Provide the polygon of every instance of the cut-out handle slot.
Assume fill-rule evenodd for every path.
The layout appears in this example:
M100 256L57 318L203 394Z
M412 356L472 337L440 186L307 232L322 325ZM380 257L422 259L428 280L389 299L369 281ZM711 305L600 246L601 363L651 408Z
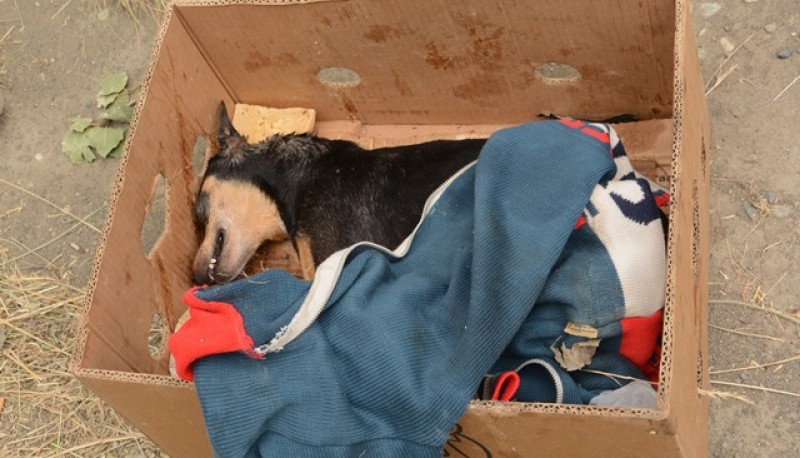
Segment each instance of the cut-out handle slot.
M568 84L578 82L581 78L581 74L578 69L569 65L556 62L549 62L538 66L535 70L536 77L548 84Z
M151 321L148 336L148 350L152 358L156 359L160 359L163 355L165 351L167 337L169 333L167 327L166 323L161 314L155 313Z
M194 173L198 176L202 176L205 171L207 160L209 155L210 143L207 137L203 135L198 135L192 151L192 166Z
M144 254L148 259L152 256L156 246L166 230L167 222L167 204L168 184L163 174L159 174L155 179L149 201L146 206L144 221L140 236L141 247Z

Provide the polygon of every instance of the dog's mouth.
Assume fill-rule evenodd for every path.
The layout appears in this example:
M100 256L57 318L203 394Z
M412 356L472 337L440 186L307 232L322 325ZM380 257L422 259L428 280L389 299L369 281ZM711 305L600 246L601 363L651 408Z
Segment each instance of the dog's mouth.
M208 270L208 274L209 278L212 282L216 282L217 280L215 277L218 260L221 256L225 241L225 232L223 229L219 229L216 237L213 252L211 257L209 261Z

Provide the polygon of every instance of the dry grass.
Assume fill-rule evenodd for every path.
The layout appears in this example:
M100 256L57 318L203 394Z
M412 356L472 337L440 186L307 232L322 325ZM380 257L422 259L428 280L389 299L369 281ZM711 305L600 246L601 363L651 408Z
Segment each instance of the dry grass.
M84 291L62 281L57 274L22 272L13 262L0 265L0 349L4 356L0 361L0 456L13 457L162 456L161 452L139 433L129 426L107 406L89 392L69 373L69 361L74 347L74 323L83 303ZM6 261L6 249L0 245L0 261Z
M138 25L140 16L145 15L157 20L159 19L162 12L166 10L166 6L169 0L94 0L98 5L104 8L120 8L125 11L132 20Z

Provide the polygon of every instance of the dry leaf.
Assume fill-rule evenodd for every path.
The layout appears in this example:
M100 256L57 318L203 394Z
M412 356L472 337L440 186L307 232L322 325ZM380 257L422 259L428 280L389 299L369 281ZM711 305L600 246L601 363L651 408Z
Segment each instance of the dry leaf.
M575 343L571 348L567 348L563 342L560 347L551 346L550 348L553 352L556 360L562 367L568 371L574 371L582 368L590 363L600 343L600 339L589 339L591 340L582 341Z

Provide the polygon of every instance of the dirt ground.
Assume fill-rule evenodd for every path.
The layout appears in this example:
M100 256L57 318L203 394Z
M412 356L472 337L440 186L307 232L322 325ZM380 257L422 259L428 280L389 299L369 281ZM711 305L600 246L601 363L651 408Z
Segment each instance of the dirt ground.
M800 0L729 0L714 2L693 2L695 27L704 78L709 81L708 105L713 129L711 227L710 312L711 389L718 392L711 401L709 455L719 457L800 456L800 360L799 306L800 270L791 268L800 250L798 219L800 192L797 186L800 169L800 134L797 130L800 83L781 92L800 76L800 53L779 59L800 46ZM143 14L136 23L113 3L99 0L0 0L0 92L4 101L0 121L0 255L15 262L20 272L46 272L79 289L86 284L117 165L116 159L99 160L91 164L72 165L59 148L70 117L90 113L103 77L124 70L137 82L146 70L156 27L154 20ZM15 401L17 387L3 385L0 377L0 396L7 401L0 405L0 452L14 455L12 443L35 426L25 424L22 404ZM122 456L153 456L157 449L129 430L136 444L118 447L110 454ZM93 456L50 448L38 455ZM742 301L764 307L755 309L718 300ZM13 363L0 358L0 376ZM794 358L788 362L756 368L748 367ZM764 392L752 387L767 387L780 392ZM769 310L786 313L788 320ZM104 444L94 444L99 454Z

